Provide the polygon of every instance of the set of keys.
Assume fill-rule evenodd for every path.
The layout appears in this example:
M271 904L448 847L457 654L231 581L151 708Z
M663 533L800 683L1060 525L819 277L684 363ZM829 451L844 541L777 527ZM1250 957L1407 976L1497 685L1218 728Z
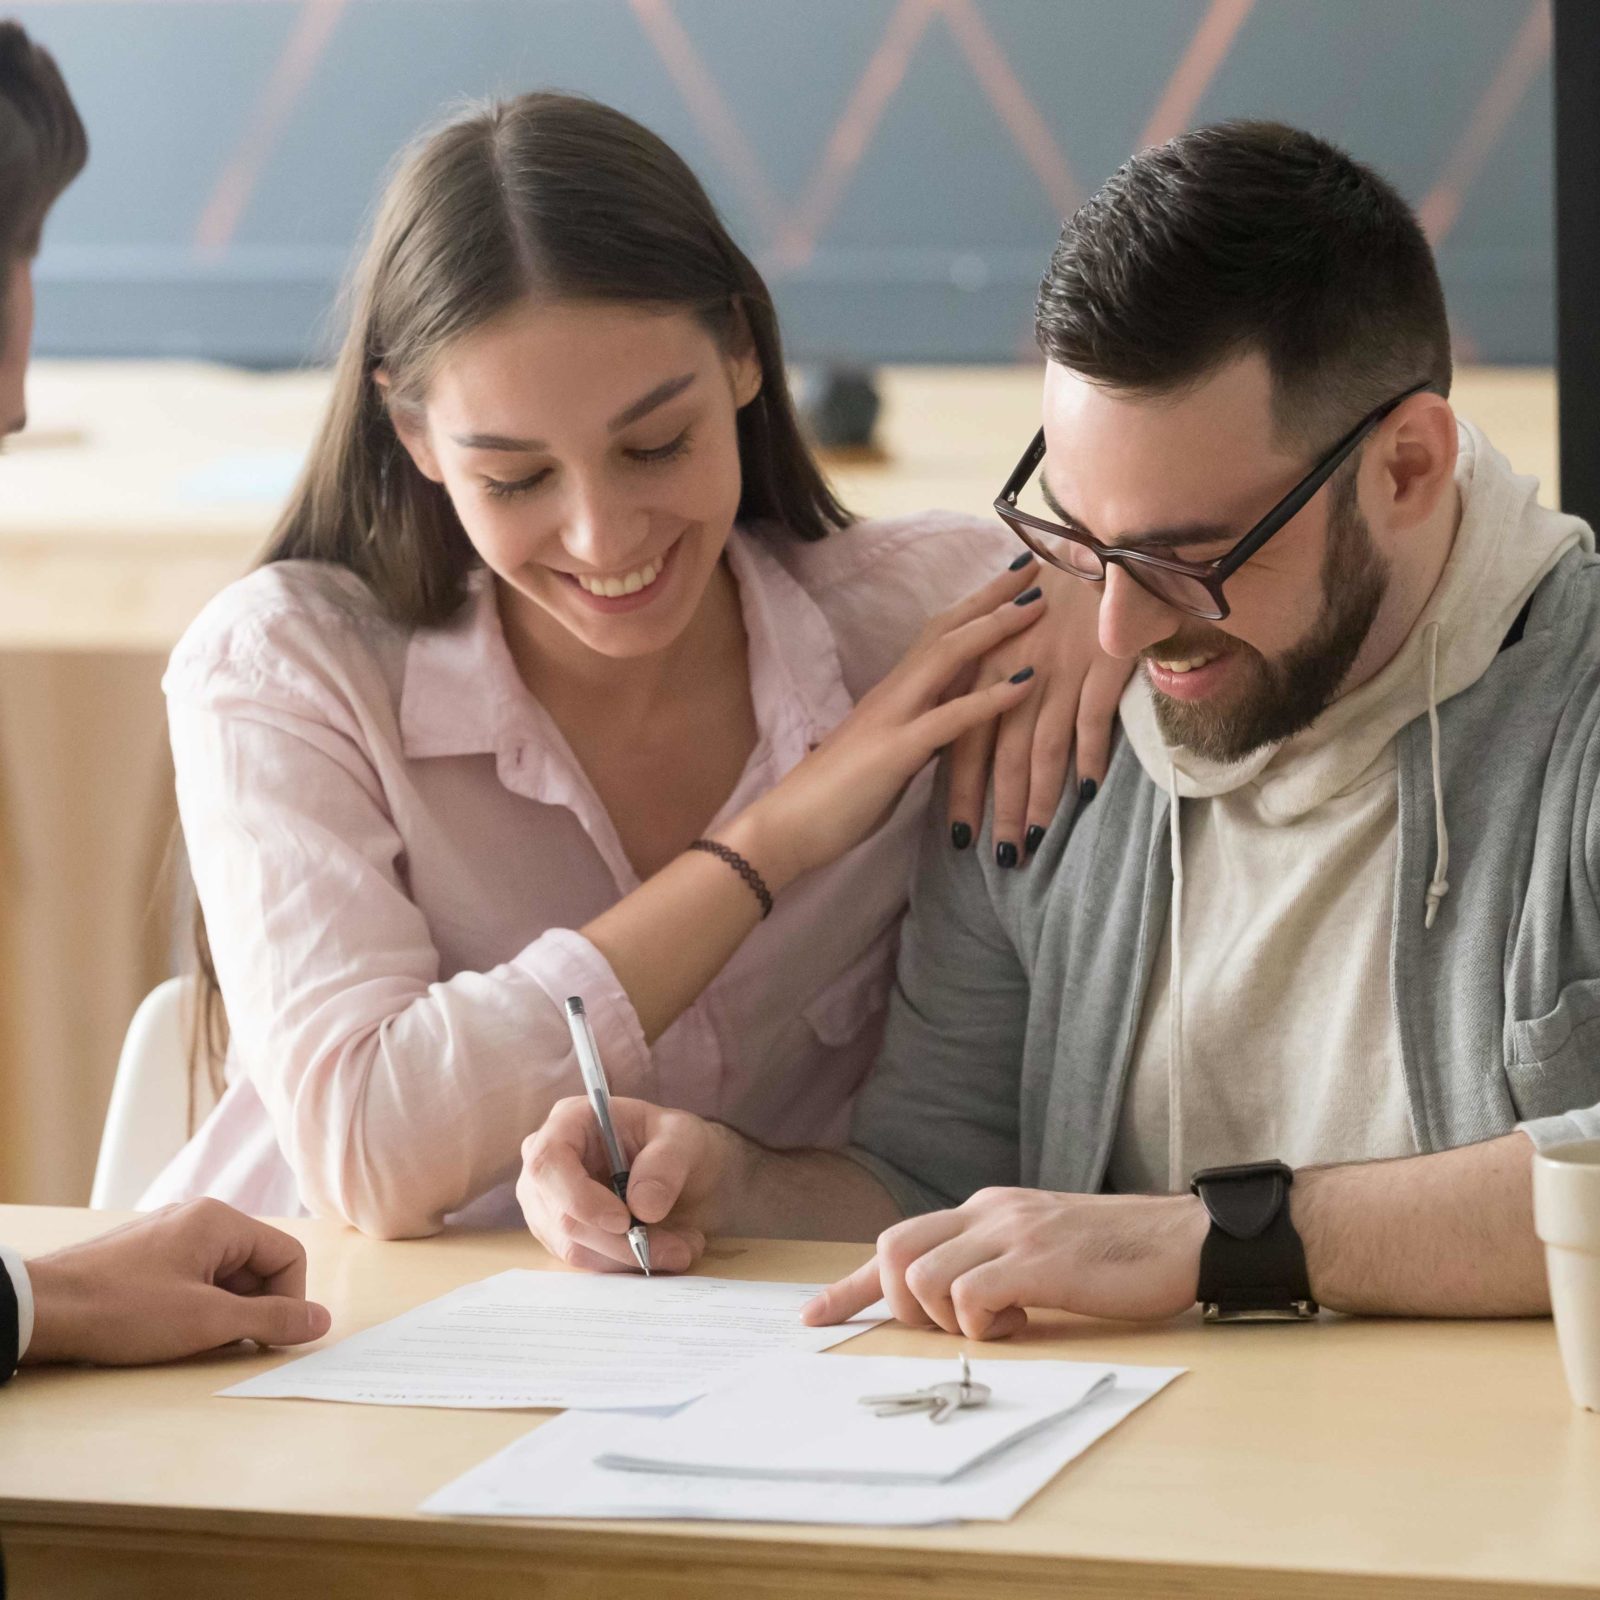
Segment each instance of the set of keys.
M959 1410L981 1406L990 1400L991 1388L972 1379L967 1355L959 1355L960 1378L899 1394L861 1396L859 1403L874 1408L874 1414L879 1417L926 1414L934 1424L944 1423Z

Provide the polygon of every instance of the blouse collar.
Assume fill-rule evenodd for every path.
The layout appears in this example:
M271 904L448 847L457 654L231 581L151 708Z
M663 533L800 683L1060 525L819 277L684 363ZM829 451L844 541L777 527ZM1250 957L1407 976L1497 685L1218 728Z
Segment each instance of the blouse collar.
M448 625L416 630L408 644L399 715L403 752L412 759L494 754L502 783L532 800L571 807L598 841L621 881L633 878L596 796L554 722L522 682L503 633L492 573L482 567L470 575L468 599ZM725 549L740 598L759 744L727 805L736 810L796 763L847 716L852 707L832 629L817 604L766 546L765 539L786 536L735 528Z

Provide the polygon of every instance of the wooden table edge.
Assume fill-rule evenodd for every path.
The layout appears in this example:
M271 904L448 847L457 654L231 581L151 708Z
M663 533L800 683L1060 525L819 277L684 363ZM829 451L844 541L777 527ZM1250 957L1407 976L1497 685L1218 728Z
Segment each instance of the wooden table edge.
M0 1501L0 1539L51 1547L62 1533L73 1546L224 1555L229 1559L343 1555L344 1560L413 1562L433 1550L452 1567L465 1559L498 1570L524 1567L532 1556L596 1578L627 1571L632 1596L649 1596L637 1583L640 1571L680 1572L685 1565L759 1583L773 1576L803 1579L810 1600L854 1600L870 1582L875 1600L927 1599L945 1592L1020 1600L1058 1600L1067 1584L1076 1600L1119 1600L1131 1596L1225 1595L1238 1600L1524 1600L1551 1596L1600 1598L1600 1579L1582 1584L1408 1573L1076 1557L1006 1551L997 1570L994 1552L940 1548L911 1550L850 1541L851 1527L815 1525L827 1539L800 1539L789 1524L448 1517L397 1518L50 1502Z

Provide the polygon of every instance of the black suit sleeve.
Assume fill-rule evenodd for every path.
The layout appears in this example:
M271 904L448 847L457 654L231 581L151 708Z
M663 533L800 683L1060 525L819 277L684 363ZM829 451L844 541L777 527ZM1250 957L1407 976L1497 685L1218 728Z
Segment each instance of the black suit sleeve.
M19 1320L19 1309L15 1286L6 1267L0 1263L0 1385L9 1380L17 1369L20 1331Z

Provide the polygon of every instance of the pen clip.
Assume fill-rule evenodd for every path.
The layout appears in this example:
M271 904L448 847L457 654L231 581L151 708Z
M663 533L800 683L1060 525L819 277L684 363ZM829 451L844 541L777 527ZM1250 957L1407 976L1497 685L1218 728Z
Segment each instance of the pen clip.
M566 1000L566 1012L583 1083L598 1124L608 1160L614 1174L625 1173L627 1165L611 1119L608 1087L596 1044L581 998L574 996Z

